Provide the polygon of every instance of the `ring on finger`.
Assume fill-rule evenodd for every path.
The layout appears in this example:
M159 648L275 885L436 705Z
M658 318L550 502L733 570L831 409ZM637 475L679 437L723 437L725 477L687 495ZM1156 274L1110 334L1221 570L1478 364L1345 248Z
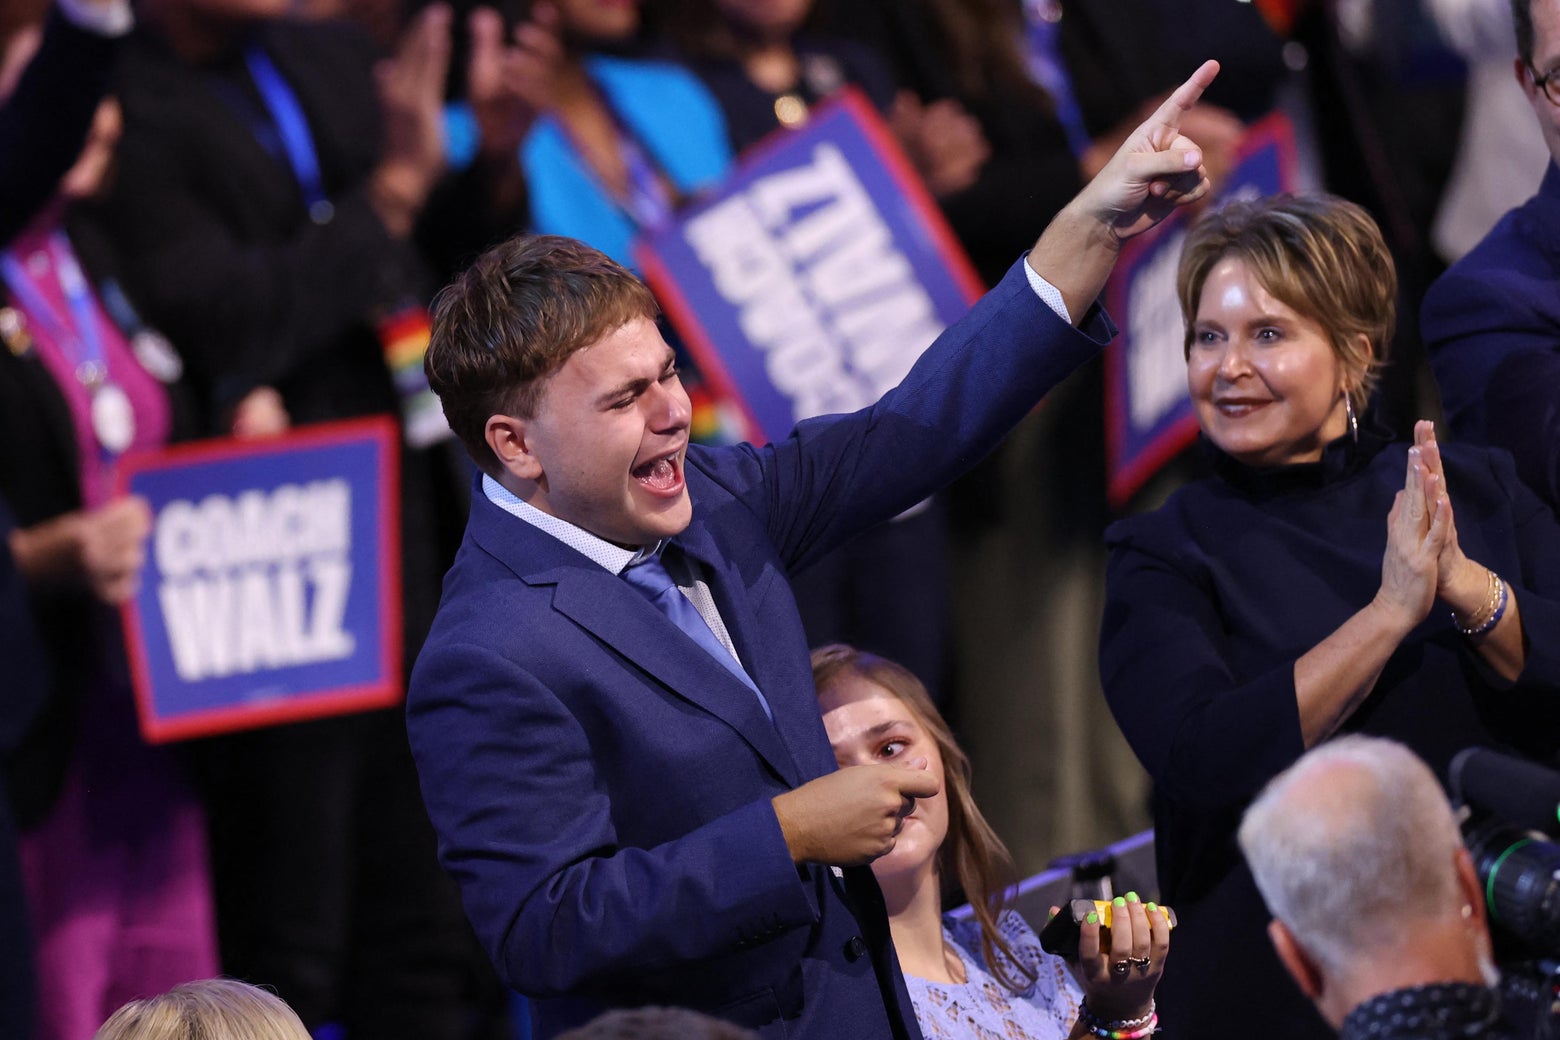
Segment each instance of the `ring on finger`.
M1124 978L1128 973L1133 962L1130 960L1122 960L1112 964L1110 969L1113 976L1119 978Z
M1151 964L1151 958L1146 957L1128 958L1126 962L1135 967L1141 972L1146 973Z

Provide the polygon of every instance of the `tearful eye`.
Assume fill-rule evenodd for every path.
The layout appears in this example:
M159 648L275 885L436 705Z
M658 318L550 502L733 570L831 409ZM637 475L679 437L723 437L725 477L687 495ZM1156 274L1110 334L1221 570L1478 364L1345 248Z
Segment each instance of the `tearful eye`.
M880 750L879 755L883 758L890 758L895 757L903 751L907 744L907 741L897 739L886 742Z

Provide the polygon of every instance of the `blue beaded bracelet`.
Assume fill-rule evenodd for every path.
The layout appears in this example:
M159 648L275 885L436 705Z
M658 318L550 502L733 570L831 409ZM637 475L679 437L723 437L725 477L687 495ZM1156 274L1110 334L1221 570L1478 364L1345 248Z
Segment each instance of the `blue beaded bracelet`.
M1509 596L1507 584L1494 572L1490 572L1496 586L1494 597L1494 608L1488 618L1476 626L1464 627L1453 612L1453 623L1464 637L1475 637L1483 635L1492 630L1502 619L1509 603Z

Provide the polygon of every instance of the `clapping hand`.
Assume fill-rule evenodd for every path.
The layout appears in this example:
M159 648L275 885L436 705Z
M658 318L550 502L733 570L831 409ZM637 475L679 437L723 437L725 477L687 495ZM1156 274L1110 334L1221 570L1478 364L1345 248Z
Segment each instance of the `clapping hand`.
M550 107L554 79L563 53L557 30L558 14L550 4L540 3L532 9L529 20L516 27L506 43L504 21L497 11L486 7L476 8L467 19L472 49L466 70L466 93L480 132L482 154L494 160L513 161L518 147L539 114Z
M1416 444L1408 453L1404 488L1396 493L1387 521L1388 538L1383 560L1381 585L1375 600L1397 620L1405 634L1426 617L1435 601L1440 581L1440 561L1453 525L1451 505L1444 492L1443 481L1425 462L1423 449Z
M404 34L393 56L380 63L375 70L385 129L384 157L375 172L370 192L374 208L392 235L403 237L408 235L432 188L445 169L442 104L451 47L450 31L451 13L449 6L436 2L419 13Z

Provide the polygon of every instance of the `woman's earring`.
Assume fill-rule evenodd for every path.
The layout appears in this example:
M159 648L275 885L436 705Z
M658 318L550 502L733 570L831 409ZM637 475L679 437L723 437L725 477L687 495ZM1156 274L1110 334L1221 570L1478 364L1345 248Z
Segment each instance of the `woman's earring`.
M1356 415L1351 396L1346 389L1343 394L1349 428L1353 441L1358 443L1358 424Z

